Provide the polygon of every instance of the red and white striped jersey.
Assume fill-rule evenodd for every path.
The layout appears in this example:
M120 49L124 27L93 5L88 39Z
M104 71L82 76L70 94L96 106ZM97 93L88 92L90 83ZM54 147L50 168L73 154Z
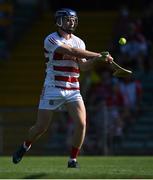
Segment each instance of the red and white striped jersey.
M45 57L49 60L46 64L46 76L44 85L50 85L54 87L61 88L68 90L78 90L80 89L79 84L79 80L78 80L80 73L79 67L75 57L73 57L66 55L60 54L55 52L56 49L63 44L63 43L75 48L78 48L85 49L85 44L81 39L74 35L73 34L69 40L67 40L59 35L57 32L54 32L46 37L44 41L44 47Z

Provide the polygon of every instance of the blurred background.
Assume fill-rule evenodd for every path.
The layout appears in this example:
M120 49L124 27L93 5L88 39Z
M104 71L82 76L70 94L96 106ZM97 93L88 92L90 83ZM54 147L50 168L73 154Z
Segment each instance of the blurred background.
M45 60L43 52L43 41L46 35L56 30L53 16L55 11L59 8L64 7L72 8L78 12L79 20L79 25L75 34L85 41L87 49L99 52L108 50L114 58L117 63L133 71L133 76L126 78L116 78L112 76L112 71L109 66L98 64L89 72L83 72L80 77L82 93L87 109L87 132L85 142L81 151L81 155L149 155L153 154L153 94L153 62L153 1L149 0L122 1L120 0L116 1L110 0L105 1L97 0L92 1L82 0L19 0L0 0L0 155L11 155L19 144L25 139L27 131L34 123L37 117L37 108L45 74ZM66 112L55 113L53 122L47 133L36 142L28 153L30 155L68 155L71 141L71 134L73 130L73 121ZM121 36L127 38L127 44L123 46L119 45L118 41Z

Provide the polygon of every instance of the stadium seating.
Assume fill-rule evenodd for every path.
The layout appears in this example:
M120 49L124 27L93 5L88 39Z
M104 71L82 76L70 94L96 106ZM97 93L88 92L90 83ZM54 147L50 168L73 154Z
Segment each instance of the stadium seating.
M153 133L153 118L152 120L153 114L152 110L153 106L153 95L152 97L153 86L152 82L153 78L153 71L151 71L145 74L139 74L139 76L138 76L142 81L143 91L142 108L142 112L140 116L136 119L136 123L131 126L125 135L122 142L116 150L115 154L119 154L128 155L126 154L133 155L142 155L153 154L152 131Z

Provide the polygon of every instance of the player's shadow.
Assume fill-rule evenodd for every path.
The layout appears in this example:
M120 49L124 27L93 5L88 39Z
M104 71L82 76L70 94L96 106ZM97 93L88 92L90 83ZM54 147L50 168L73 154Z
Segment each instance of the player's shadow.
M44 173L36 173L38 174L33 174L23 177L23 179L33 179L46 178L44 177L48 174Z

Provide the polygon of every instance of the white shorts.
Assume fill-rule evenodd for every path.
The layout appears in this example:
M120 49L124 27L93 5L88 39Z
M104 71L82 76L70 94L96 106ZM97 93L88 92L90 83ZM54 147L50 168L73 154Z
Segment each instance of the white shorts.
M39 105L39 109L58 110L62 110L64 106L64 104L76 101L83 101L82 97L80 93L80 90L65 90L63 89L50 86L45 86L42 91L42 93L40 99Z

